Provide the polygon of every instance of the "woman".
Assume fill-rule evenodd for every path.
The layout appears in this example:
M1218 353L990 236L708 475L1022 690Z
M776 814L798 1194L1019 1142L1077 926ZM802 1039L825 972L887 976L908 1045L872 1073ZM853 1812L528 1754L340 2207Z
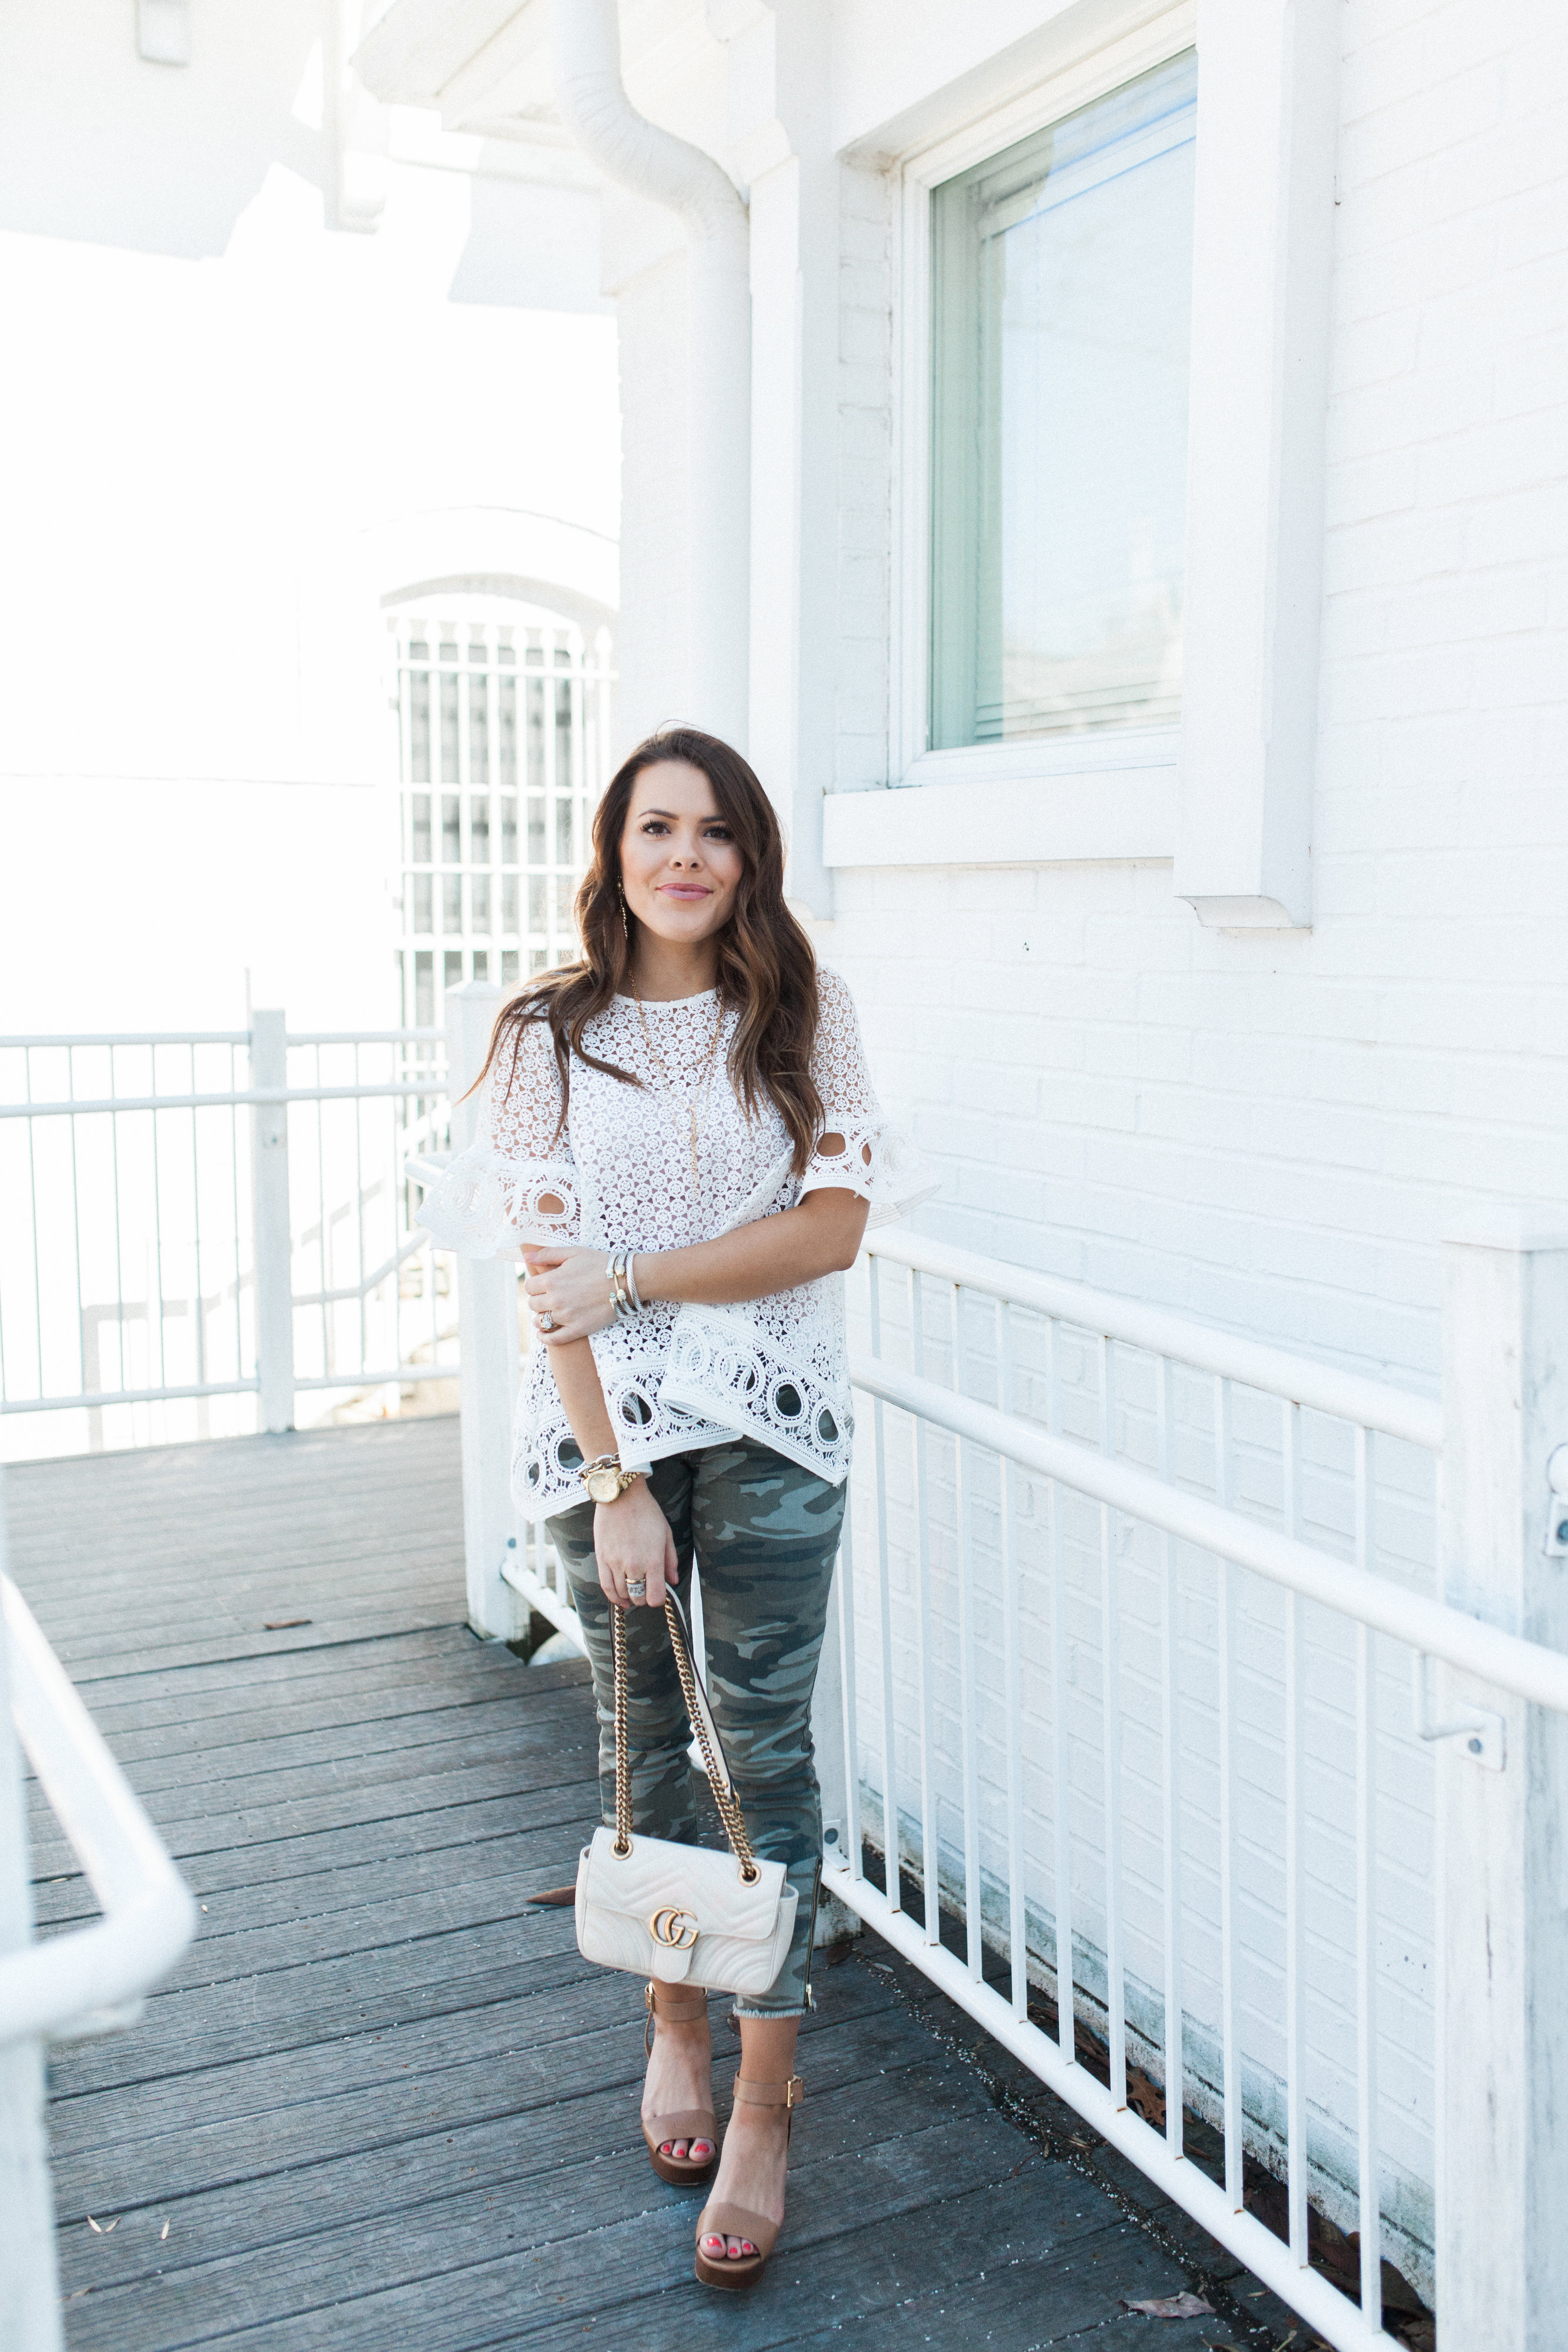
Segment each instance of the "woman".
M739 2006L741 2062L714 2197L698 2223L697 2276L719 2286L750 2285L761 2273L782 2221L798 2021L808 2004L821 1823L810 1733L810 1703L842 1518L852 1422L839 1275L853 1262L872 1210L894 1215L919 1196L898 1167L869 1081L847 987L816 967L810 942L784 903L782 840L768 800L746 761L716 738L682 729L651 738L626 760L598 806L591 865L577 900L583 961L536 979L501 1014L484 1074L481 1137L427 1200L423 1220L440 1242L480 1255L522 1248L528 1302L545 1346L531 1351L518 1402L514 1486L525 1515L546 1519L569 1574L594 1673L605 1821L613 1821L614 1756L611 1603L627 1609L633 1826L649 1835L700 1843L687 1724L662 1608L695 1557L700 1570L710 1697L754 1852L784 1864L798 1899L792 1948L769 1991ZM647 1989L652 2039L642 2114L653 2164L664 2179L706 2181L718 2152L706 1995L656 1980Z

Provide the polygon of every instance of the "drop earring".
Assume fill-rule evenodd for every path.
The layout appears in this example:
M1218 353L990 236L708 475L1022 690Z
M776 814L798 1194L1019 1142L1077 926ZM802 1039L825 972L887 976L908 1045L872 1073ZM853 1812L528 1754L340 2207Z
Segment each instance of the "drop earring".
M623 935L629 947L630 933L628 914L624 897L623 887L618 882L617 889L623 931Z

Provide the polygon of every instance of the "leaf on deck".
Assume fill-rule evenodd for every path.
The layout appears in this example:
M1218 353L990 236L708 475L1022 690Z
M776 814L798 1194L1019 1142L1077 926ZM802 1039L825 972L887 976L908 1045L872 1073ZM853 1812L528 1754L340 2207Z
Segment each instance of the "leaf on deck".
M1185 2291L1173 2296L1136 2300L1123 2298L1124 2309L1157 2318L1175 2319L1214 2315L1213 2306L1202 2298L1189 2292Z

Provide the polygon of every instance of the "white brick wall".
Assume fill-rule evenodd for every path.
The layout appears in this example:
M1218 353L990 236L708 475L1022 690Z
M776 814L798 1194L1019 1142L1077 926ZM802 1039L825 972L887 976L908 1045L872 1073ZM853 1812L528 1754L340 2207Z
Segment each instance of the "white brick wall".
M950 1176L926 1223L969 1244L1157 1297L1326 1353L1430 1380L1437 1373L1437 1237L1464 1201L1502 1193L1556 1205L1568 1194L1568 973L1560 950L1568 897L1568 802L1563 794L1563 702L1568 680L1568 438L1562 330L1568 284L1563 123L1568 20L1539 0L1502 16L1479 1L1355 0L1347 7L1329 454L1326 621L1312 937L1239 940L1203 931L1171 898L1166 866L842 873L826 948L856 984L884 1082ZM889 351L888 179L844 173L841 789L883 780L888 579Z
M1562 321L1568 310L1567 20L1541 0L1502 14L1479 1L1350 0L1345 26L1328 457L1325 623L1312 936L1234 938L1206 931L1172 898L1168 866L843 871L822 946L855 985L882 1086L947 1180L920 1222L959 1244L1169 1304L1302 1349L1429 1386L1438 1372L1438 1237L1466 1203L1503 1195L1559 1209L1568 1199L1568 818L1562 708L1568 685L1568 423ZM892 178L858 170L843 175L840 790L884 782L891 529ZM1387 1658L1381 1923L1384 2125L1396 2218L1422 2238L1430 2105L1427 1763L1411 1742L1405 1659ZM1343 1957L1351 1885L1343 1817L1343 1629L1325 1629L1308 1866L1325 1935L1314 1950L1311 2021L1318 2126L1352 2117L1353 1988ZM1260 2065L1279 2067L1279 1764L1261 1735L1277 1715L1276 1667L1261 1632L1243 1707L1260 1736L1244 1752L1248 2051ZM1158 1984L1157 1747L1127 1738L1129 1968ZM1087 1875L1093 1880L1099 1780L1097 1557L1082 1554L1070 1604ZM1030 1832L1030 1895L1050 1908L1049 1615L1038 1558L1025 1580L1031 1775L1041 1809ZM1213 2023L1212 1937L1202 1931L1213 1861L1195 1864L1191 1990L1197 2023ZM1413 1565L1431 1558L1427 1497L1385 1507L1392 1544ZM1152 1619L1140 1530L1124 1570L1129 1628ZM1211 1668L1212 1605L1195 1598L1187 1663L1198 1684ZM1213 1835L1197 1768L1186 1790L1196 1856ZM1125 1703L1146 1671L1131 1629L1124 1635ZM1256 1595L1260 1628L1280 1605Z

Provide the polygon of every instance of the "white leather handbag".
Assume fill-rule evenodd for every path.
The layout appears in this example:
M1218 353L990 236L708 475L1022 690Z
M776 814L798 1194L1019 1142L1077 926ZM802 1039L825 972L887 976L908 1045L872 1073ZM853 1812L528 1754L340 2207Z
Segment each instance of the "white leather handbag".
M755 1997L766 1991L776 1979L792 1941L798 1898L782 1864L753 1856L706 1693L695 1672L678 1605L667 1595L664 1613L685 1699L729 1847L727 1853L633 1833L627 1746L627 1676L625 1612L612 1604L616 1743L616 1825L599 1828L580 1856L575 1906L577 1941L583 1957L612 1969Z

